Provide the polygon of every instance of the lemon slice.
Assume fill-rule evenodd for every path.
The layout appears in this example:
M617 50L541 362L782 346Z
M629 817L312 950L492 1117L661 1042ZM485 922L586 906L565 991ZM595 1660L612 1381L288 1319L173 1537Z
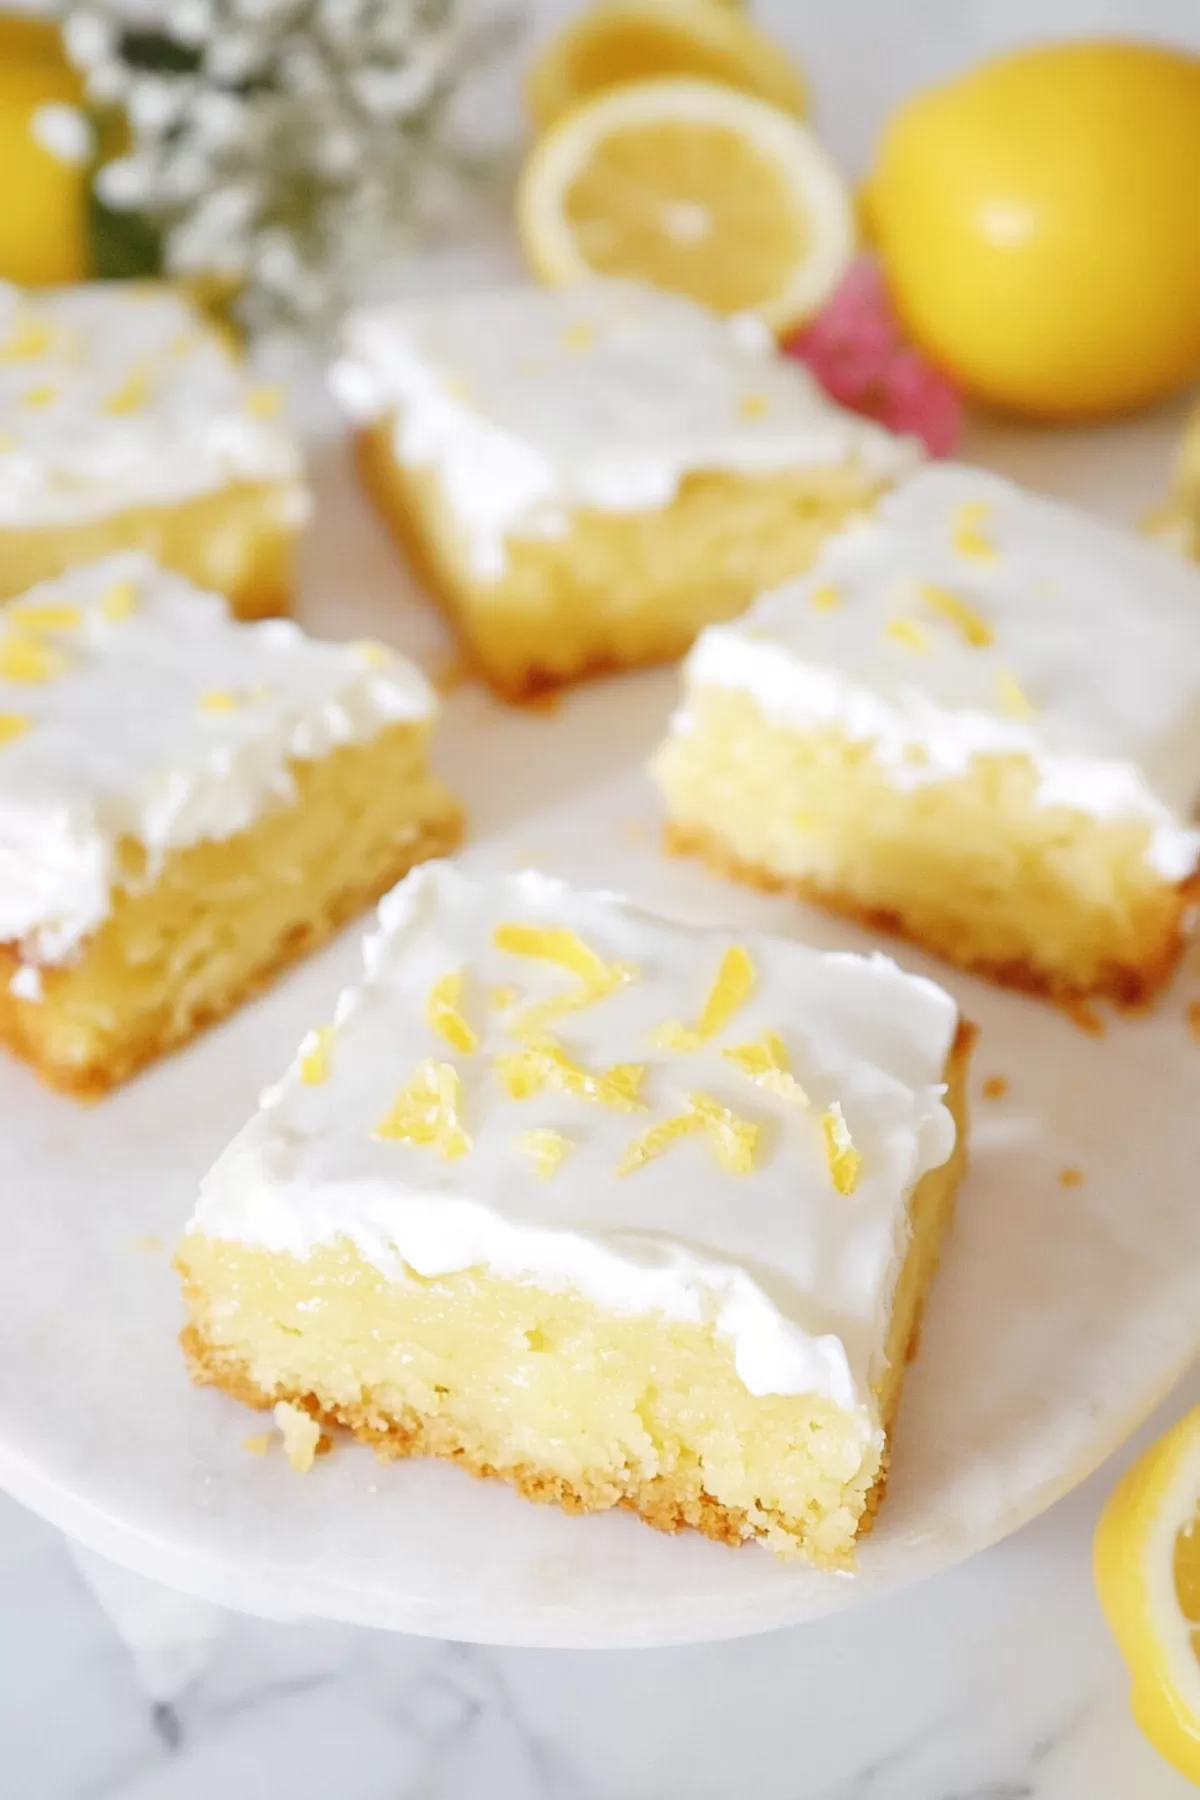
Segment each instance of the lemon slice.
M1106 1504L1094 1542L1096 1580L1101 1603L1133 1677L1132 1705L1137 1722L1156 1750L1193 1782L1200 1782L1200 1409L1195 1409L1131 1468Z
M544 131L580 103L610 89L634 81L670 76L695 76L755 94L797 115L805 111L804 81L785 52L728 5L716 0L606 0L558 33L533 63L526 85L527 104L537 130Z
M535 145L522 174L517 200L518 226L530 262L543 281L563 286L594 276L634 277L690 296L722 313L751 311L779 333L794 328L819 307L837 284L854 251L855 233L852 196L835 166L807 129L788 114L751 96L710 82L676 78L618 87L573 111Z

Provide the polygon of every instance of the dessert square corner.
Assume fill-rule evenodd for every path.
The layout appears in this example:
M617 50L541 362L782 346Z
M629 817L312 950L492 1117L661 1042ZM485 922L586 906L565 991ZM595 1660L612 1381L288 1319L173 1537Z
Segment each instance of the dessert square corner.
M574 1512L630 1507L651 1524L845 1567L883 1496L895 1411L966 1158L965 1080L972 1035L949 995L884 958L825 954L792 942L688 927L532 873L475 882L444 863L411 874L383 903L361 979L307 1035L288 1070L206 1178L177 1258L189 1317L183 1340L193 1376L257 1407L285 1403L352 1431L388 1456L439 1455Z
M374 308L350 317L330 380L356 430L363 481L423 582L454 623L468 654L498 693L511 698L603 671L681 655L703 624L737 614L761 588L805 567L825 533L919 459L918 447L836 407L753 319L722 319L680 296L613 280L566 292L528 287L455 297L435 306Z
M300 446L286 422L280 391L260 382L241 359L230 337L208 320L178 290L153 282L100 282L35 291L0 282L0 598L10 598L69 569L120 550L139 550L205 588L223 593L239 617L266 617L290 609L293 547L309 510Z
M1200 573L1155 545L975 469L945 465L925 468L885 497L875 514L832 537L806 575L763 597L741 621L706 631L684 665L682 702L652 766L666 806L669 845L760 886L785 889L911 939L953 963L1073 1007L1101 995L1128 1006L1148 1001L1172 976L1200 898L1200 837L1193 814L1200 783Z
M291 962L380 895L420 858L450 850L459 836L460 812L428 766L428 739L436 703L421 674L383 646L319 644L288 621L237 622L222 601L130 552L76 570L0 607L0 1042L34 1066L46 1083L83 1098L98 1095L234 1009Z

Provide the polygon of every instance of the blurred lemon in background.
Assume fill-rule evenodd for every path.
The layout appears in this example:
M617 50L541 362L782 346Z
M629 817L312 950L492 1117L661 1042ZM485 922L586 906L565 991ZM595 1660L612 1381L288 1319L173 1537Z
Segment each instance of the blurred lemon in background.
M1200 58L1134 43L1081 41L1022 50L913 98L886 125L865 208L896 304L915 341L975 395L1008 409L1048 419L1081 419L1126 411L1165 395L1200 371Z
M543 281L562 286L594 275L634 277L690 296L724 313L752 311L780 335L802 323L830 296L849 263L855 244L854 202L846 184L812 134L792 115L744 92L709 81L676 78L617 86L573 110L536 143L523 172L518 193L517 221L528 259Z
M1133 1677L1133 1711L1139 1726L1161 1754L1194 1783L1200 1783L1200 1412L1197 1408L1139 1459L1116 1487L1100 1519L1095 1540L1095 1572L1100 1601Z
M802 116L806 99L803 78L785 52L724 0L607 0L560 30L535 60L526 83L527 102L536 128L544 131L582 102L627 82L671 76L691 76L728 85L756 95L789 112Z
M0 17L0 168L3 172L3 204L0 208L0 277L27 284L48 284L81 279L86 265L86 205L88 151L85 125L78 109L82 96L81 81L65 60L56 28L39 20Z

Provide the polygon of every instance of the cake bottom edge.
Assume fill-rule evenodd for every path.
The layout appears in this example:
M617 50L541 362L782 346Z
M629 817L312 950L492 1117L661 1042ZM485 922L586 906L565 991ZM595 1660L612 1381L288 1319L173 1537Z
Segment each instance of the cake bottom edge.
M668 819L663 831L664 847L670 855L697 858L715 873L766 893L783 893L938 956L949 964L1005 987L1048 1001L1091 1032L1103 1027L1090 1010L1090 1002L1107 1001L1131 1013L1147 1009L1170 982L1187 946L1184 922L1189 907L1200 900L1200 871L1177 887L1176 929L1149 950L1144 962L1111 965L1102 980L1085 987L1056 978L1052 971L1025 960L994 961L984 958L967 961L946 947L909 928L900 912L863 903L851 893L815 880L781 875L764 865L741 858L715 828Z
M570 1515L597 1514L617 1508L632 1512L656 1530L672 1536L690 1528L727 1548L763 1542L778 1556L833 1570L851 1567L852 1554L823 1556L802 1540L803 1524L770 1507L762 1509L756 1522L745 1508L728 1505L707 1492L697 1469L645 1476L633 1470L618 1490L609 1476L571 1480L528 1461L498 1468L478 1446L439 1419L408 1408L400 1416L386 1414L367 1396L357 1404L328 1401L313 1391L264 1389L232 1347L216 1345L193 1321L182 1329L180 1341L191 1378L197 1385L216 1387L234 1401L264 1411L283 1401L301 1409L326 1431L347 1430L385 1461L427 1457L450 1463L479 1479L503 1481L527 1501L556 1506ZM891 1447L884 1443L880 1464L859 1522L855 1543L870 1530L885 1492Z

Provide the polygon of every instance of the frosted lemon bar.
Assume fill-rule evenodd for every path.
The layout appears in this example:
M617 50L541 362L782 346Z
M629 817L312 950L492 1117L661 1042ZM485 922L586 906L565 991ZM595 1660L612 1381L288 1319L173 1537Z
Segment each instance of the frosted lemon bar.
M884 500L875 516L834 539L805 577L766 596L740 623L707 631L685 665L685 700L653 768L668 808L670 842L762 885L784 886L912 938L956 963L1068 1002L1092 993L1136 1003L1167 981L1177 959L1196 891L1200 838L1190 815L1200 782L1200 575L1157 547L973 469L945 466L922 471Z
M757 320L719 317L682 297L615 280L564 291L525 287L457 297L430 307L380 307L350 317L330 380L360 432L361 465L368 486L492 685L509 696L595 672L679 655L705 623L735 615L764 586L805 567L825 532L917 460L917 447L833 406L802 367L782 356Z
M454 845L459 811L426 766L434 700L420 673L382 646L318 644L286 620L239 625L221 602L134 552L79 569L0 607L0 1039L58 1088L86 1095L100 1092L236 1006L279 970L392 885L416 860Z
M10 597L77 564L120 549L138 548L206 588L224 593L242 617L285 611L290 599L290 550L309 506L298 447L280 415L280 394L256 382L224 339L178 294L155 284L100 283L31 292L0 281L0 598Z
M662 1530L691 1526L728 1543L760 1538L781 1554L844 1563L881 1497L900 1387L965 1159L964 1076L970 1037L947 993L883 958L819 953L795 943L690 928L531 873L475 883L443 863L413 873L383 902L361 980L305 1038L290 1069L208 1175L178 1259L191 1320L183 1338L194 1376L257 1406L283 1401L350 1428L389 1455L437 1454L575 1512L629 1506Z

